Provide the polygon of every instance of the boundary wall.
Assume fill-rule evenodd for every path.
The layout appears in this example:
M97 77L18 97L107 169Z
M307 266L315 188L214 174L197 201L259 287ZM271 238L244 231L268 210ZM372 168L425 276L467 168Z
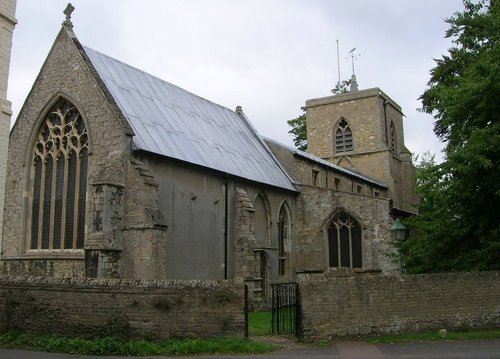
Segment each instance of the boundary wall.
M110 335L129 338L150 338L195 337L202 338L226 336L244 337L244 285L236 285L229 281L181 280L140 280L73 278L67 279L40 277L12 277L0 276L0 332L12 329L18 329L31 333L47 333L79 337L92 337Z
M304 337L311 340L358 335L393 334L438 330L442 328L449 330L489 328L500 328L500 272L455 273L395 276L385 276L378 274L355 273L351 271L333 270L320 274L299 274Z

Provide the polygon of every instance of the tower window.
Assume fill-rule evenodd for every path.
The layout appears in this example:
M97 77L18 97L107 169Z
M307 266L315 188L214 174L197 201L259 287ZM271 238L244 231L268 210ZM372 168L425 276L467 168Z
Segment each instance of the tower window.
M81 249L84 244L88 149L88 138L86 128L81 116L75 107L65 99L60 99L49 111L40 128L33 151L33 157L31 170L32 180L30 197L31 201L30 236L29 249L48 250Z
M390 129L390 149L392 153L396 153L396 146L395 133L395 129L394 124L395 123L391 122Z
M352 131L349 126L348 122L343 117L340 122L339 122L335 131L335 153L339 153L351 151L353 150L353 140Z

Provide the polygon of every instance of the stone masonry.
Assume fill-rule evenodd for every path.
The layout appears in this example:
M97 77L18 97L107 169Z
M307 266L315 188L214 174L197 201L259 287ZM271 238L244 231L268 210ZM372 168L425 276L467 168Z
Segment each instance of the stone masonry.
M3 272L12 275L28 274L32 270L39 275L50 275L62 277L81 277L85 275L104 277L135 277L154 279L165 278L165 269L158 262L164 263L164 247L166 236L156 205L156 185L144 166L132 158L130 144L133 133L119 111L115 102L102 85L101 81L71 29L63 26L54 44L11 133L11 145L8 161L7 201L11 203L4 214L8 225L4 229L4 252L2 258ZM89 141L88 181L86 215L86 241L84 249L50 253L46 251L38 252L34 250L27 251L27 229L25 219L29 211L28 189L30 184L31 151L40 122L49 108L62 96L75 105L86 124ZM135 247L123 248L124 236L132 236ZM133 272L133 268L142 268L142 271Z
M26 195L28 184L25 170L31 166L30 159L33 140L32 128L38 129L38 123L47 109L62 95L76 105L85 121L92 121L92 126L86 126L89 134L89 160L88 171L89 183L93 183L101 173L100 169L108 166L108 154L113 150L124 156L128 150L128 128L118 120L117 109L110 106L84 61L73 40L70 32L62 28L49 55L36 80L31 93L19 115L11 134L8 164L9 180L6 185L6 201L13 204L6 209L4 215L7 222L12 224L4 229L4 245L3 262L4 272L13 274L9 268L10 259L27 261L36 260L36 254L25 254L26 239L24 221L26 215L28 199ZM54 272L64 276L69 275L84 274L84 251L72 251L74 252L53 257ZM70 267L78 266L80 270L69 273L64 271L69 262L75 263ZM87 212L86 221L91 221ZM87 206L87 211L93 206ZM25 166L18 166L19 162Z
M7 99L7 91L11 53L13 31L17 22L15 16L16 0L2 0L0 3L0 254L2 251L2 240L3 214L5 194L6 167L10 127L11 117L12 113L11 108L11 103Z
M263 283L260 274L260 259L259 252L255 251L258 246L255 237L255 210L246 191L241 188L236 188L235 193L235 223L233 245L235 267L234 279L235 283L245 283L249 289L249 300L254 307L265 307L265 297L263 297L265 283Z
M415 178L411 154L404 144L404 138L402 112L401 107L378 88L374 88L333 96L308 100L306 104L308 144L308 152L333 163L355 170L379 180L389 187L389 195L395 208L415 214L419 199L413 191ZM336 153L334 147L334 132L338 123L343 118L347 121L353 134L353 147L352 151ZM391 145L393 139L395 148L393 152ZM391 135L391 125L394 129Z
M161 281L78 278L61 279L44 277L12 277L0 276L0 332L12 329L17 329L30 333L44 334L49 333L59 335L79 337L99 337L110 335L118 337L160 339L180 337L199 337L203 338L226 336L243 337L244 331L243 298L244 293L243 286L227 281L192 280L188 281Z
M303 317L303 331L305 338L317 340L346 336L383 334L399 334L413 332L436 331L443 328L449 330L468 330L476 328L498 328L500 324L500 272L453 273L394 276L386 276L378 274L357 274L347 270L330 270L323 274L303 274L299 276Z
M390 206L387 190L384 186L350 175L318 162L311 161L306 157L295 155L279 146L269 142L268 144L273 152L300 187L300 194L297 198L296 209L295 235L296 267L297 272L324 271L328 268L328 227L331 219L338 211L343 210L356 218L362 227L362 254L364 270L380 270L387 274L398 272L397 264L390 260L390 256L393 251L390 227L394 220L389 216Z

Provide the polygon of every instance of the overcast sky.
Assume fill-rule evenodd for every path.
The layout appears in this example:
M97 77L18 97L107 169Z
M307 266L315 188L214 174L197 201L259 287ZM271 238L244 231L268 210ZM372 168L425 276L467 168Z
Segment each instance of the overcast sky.
M349 79L352 73L349 51L355 47L355 71L360 89L378 87L400 104L406 116L404 120L406 145L411 152L419 154L429 150L440 158L442 146L433 133L433 117L416 111L421 105L418 99L425 89L435 59L446 53L452 42L443 37L448 26L443 20L464 7L460 0L198 0L72 0L75 9L72 18L76 35L83 44L145 71L230 109L240 105L259 133L289 145L294 145L286 121L301 114L301 108L307 99L328 96L338 79L336 40L339 40L341 79ZM13 103L14 121L47 55L64 19L62 12L67 4L67 0L17 0L16 16L18 23L14 32L8 98Z

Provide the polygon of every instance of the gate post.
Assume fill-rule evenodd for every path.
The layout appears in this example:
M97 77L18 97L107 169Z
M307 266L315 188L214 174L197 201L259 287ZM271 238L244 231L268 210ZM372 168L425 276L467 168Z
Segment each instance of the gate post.
M249 337L249 308L248 289L248 285L244 285L244 337L247 338Z
M299 283L296 283L295 291L296 301L296 310L295 321L296 337L300 339L302 338L302 318L301 301Z

